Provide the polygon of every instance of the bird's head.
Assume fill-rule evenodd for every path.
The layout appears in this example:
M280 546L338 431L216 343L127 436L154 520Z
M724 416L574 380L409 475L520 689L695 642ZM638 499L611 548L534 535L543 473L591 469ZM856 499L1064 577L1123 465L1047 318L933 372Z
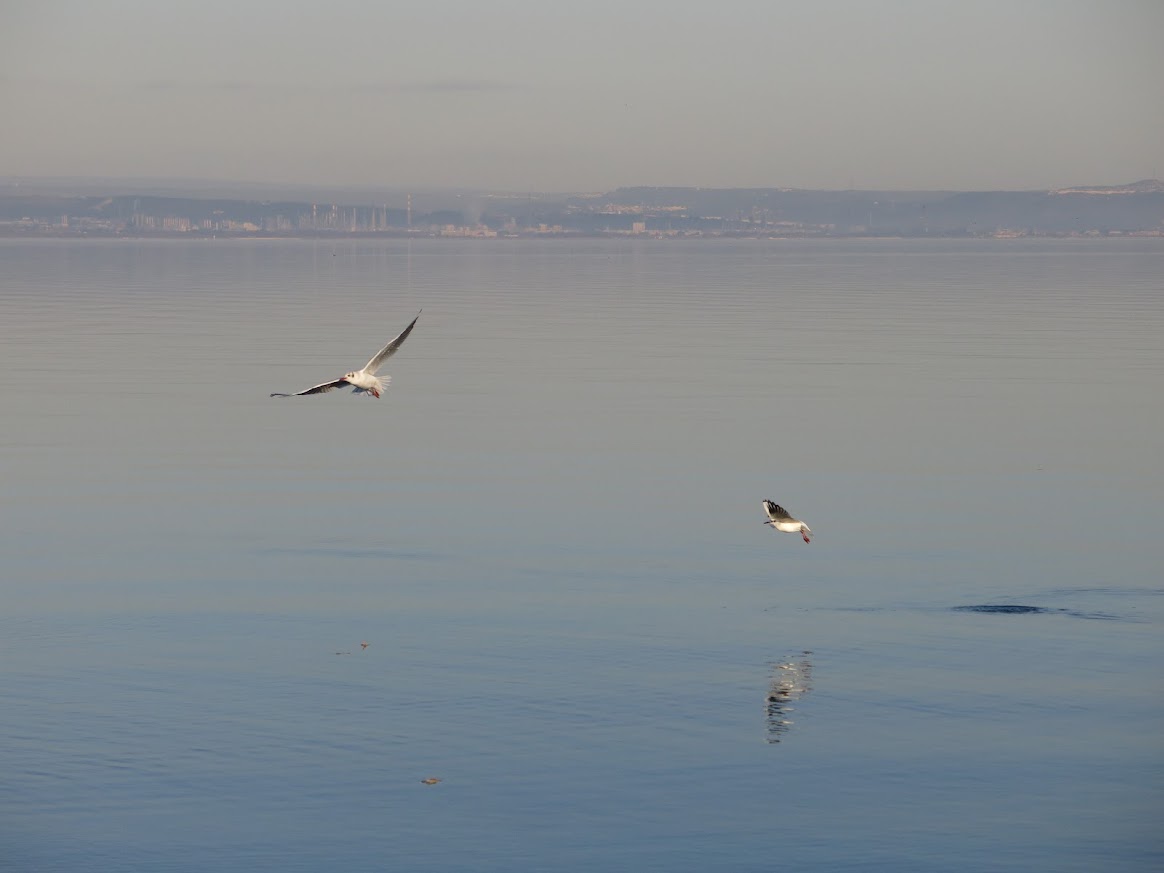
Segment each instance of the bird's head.
M353 372L346 373L343 379L350 382L355 378L356 374L353 370Z

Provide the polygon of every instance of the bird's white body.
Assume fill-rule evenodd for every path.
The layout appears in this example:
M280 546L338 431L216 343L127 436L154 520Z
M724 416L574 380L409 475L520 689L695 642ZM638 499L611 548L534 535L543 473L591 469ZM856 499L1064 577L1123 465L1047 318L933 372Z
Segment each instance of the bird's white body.
M775 529L783 532L800 533L805 543L811 542L812 530L800 520L793 517L781 506L770 500L765 500L762 504L770 519L764 523L770 525Z
M361 370L349 372L338 379L317 385L294 394L272 393L272 397L299 396L324 393L340 387L352 386L354 394L370 395L379 398L386 389L391 380L387 375L380 377L376 375L381 365L398 350L414 327L419 318L419 314L405 329L374 356L368 362Z
M346 374L344 379L353 386L353 394L369 394L378 398L387 387L391 380L390 376L379 377L362 370Z
M769 521L767 523L777 530L784 532L799 533L804 526L800 521L794 519L791 521Z

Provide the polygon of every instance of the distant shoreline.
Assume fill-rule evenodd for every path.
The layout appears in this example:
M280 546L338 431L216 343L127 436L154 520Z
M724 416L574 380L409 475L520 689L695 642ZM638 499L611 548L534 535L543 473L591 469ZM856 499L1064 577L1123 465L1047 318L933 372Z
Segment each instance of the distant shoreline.
M17 193L0 189L0 236L179 238L366 239L449 238L623 238L874 239L1164 236L1164 182L1146 180L1126 186L1017 192L900 192L752 189L626 188L596 195L516 198L473 194L411 195L378 204L129 194L99 195Z

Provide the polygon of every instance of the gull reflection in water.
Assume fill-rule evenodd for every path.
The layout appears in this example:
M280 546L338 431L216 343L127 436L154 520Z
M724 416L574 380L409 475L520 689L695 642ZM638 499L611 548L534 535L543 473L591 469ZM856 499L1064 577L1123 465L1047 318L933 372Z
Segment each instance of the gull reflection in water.
M792 704L811 690L812 667L809 657L813 652L807 650L802 652L799 658L780 661L773 665L766 703L767 743L772 744L779 743L784 735L791 729L793 721L789 716L794 708Z

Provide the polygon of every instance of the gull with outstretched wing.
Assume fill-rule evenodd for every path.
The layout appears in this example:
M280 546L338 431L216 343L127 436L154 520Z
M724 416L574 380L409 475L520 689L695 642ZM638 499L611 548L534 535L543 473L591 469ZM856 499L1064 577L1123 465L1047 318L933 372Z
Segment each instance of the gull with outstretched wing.
M419 317L419 312L417 317L395 338L369 360L361 370L350 372L336 380L323 383L293 394L285 393L271 393L271 397L301 396L325 393L333 389L352 386L354 394L364 394L379 398L391 380L390 376L377 377L376 373L383 363L397 351L413 329Z

